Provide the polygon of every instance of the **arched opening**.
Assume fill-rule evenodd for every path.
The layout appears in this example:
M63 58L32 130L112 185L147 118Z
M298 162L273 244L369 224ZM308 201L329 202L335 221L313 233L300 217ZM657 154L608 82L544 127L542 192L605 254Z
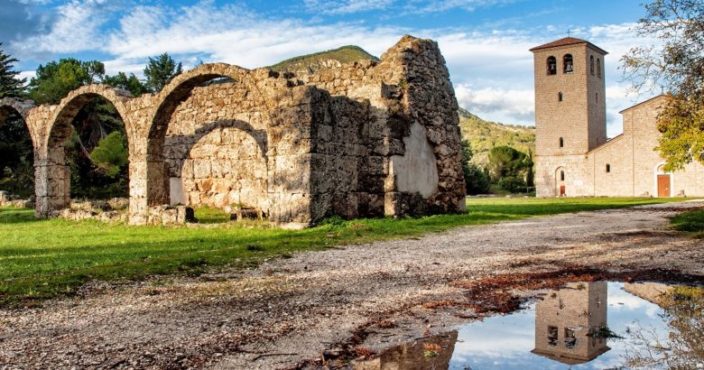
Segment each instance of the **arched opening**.
M194 209L196 218L202 222L215 220L228 221L232 218L263 218L268 214L267 181L267 147L266 120L257 105L261 103L256 92L240 80L220 74L196 74L181 82L171 90L165 91L163 100L155 115L149 134L148 143L147 202L149 206L170 205L184 205ZM226 219L217 215L218 211L227 215Z
M550 75L555 75L557 72L557 62L555 57L550 55L547 59L547 74Z
M566 180L566 171L564 167L558 167L555 172L555 192L556 196L562 197L567 195Z
M597 77L601 78L602 76L602 70L601 61L598 57L596 66L597 72Z
M0 190L5 192L12 196L16 196L24 199L28 199L34 195L34 154L31 136L26 123L23 117L18 110L11 106L4 105L0 107Z
M590 55L590 73L593 77L595 74L595 62L593 54L591 57Z
M62 106L53 123L48 140L47 165L48 194L51 211L70 207L71 199L92 200L104 200L116 198L127 198L129 190L128 169L128 148L123 117L110 99L97 93L86 93L77 95ZM126 207L126 202L121 202L121 208Z
M571 54L565 54L563 57L563 73L574 73L573 57Z

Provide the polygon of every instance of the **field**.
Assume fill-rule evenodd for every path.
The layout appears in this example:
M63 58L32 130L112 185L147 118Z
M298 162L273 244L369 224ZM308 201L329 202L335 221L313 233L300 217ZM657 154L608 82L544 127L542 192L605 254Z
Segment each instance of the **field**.
M243 267L252 266L265 259L277 257L285 258L295 252L325 249L336 245L368 242L396 238L407 238L460 226L485 224L525 218L530 216L616 208L672 201L678 199L618 198L539 199L532 198L484 198L468 200L468 212L461 214L398 219L369 219L346 221L334 218L316 227L299 231L286 231L258 223L207 225L191 227L134 227L123 225L109 225L97 222L73 222L62 220L34 220L32 210L1 208L0 216L0 304L27 302L75 292L77 288L91 280L116 282L142 279L150 275L167 274L200 274L204 269L226 266ZM210 221L223 220L214 211L208 210L205 214Z

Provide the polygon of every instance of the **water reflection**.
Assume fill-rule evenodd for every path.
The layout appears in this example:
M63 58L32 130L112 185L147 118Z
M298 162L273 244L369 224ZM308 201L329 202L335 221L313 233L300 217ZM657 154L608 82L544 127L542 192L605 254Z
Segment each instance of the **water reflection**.
M675 368L679 369L704 368L704 288L676 287L653 283L632 284L597 282L572 283L562 289L549 292L527 308L509 315L492 317L463 326L457 331L424 339L388 350L375 360L353 363L356 369L541 369L589 369L640 368L644 369Z
M606 339L603 333L608 332L607 321L607 282L589 282L570 284L564 288L550 294L537 303L535 311L535 347L532 352L550 359L571 365L585 363L610 350L606 343Z

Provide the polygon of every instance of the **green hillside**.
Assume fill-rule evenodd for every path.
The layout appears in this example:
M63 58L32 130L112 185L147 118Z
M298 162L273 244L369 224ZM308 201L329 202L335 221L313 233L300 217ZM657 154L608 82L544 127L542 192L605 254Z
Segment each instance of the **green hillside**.
M488 153L493 147L507 145L526 153L535 152L535 128L515 125L508 125L484 120L477 116L463 109L459 109L460 121L460 125L463 138L469 140L474 154L472 162L483 167L487 164Z
M343 63L349 63L362 60L373 60L377 62L378 58L370 54L358 46L348 45L336 49L295 57L288 59L269 67L273 70L278 71L296 71L304 69L317 70L324 61L333 60Z

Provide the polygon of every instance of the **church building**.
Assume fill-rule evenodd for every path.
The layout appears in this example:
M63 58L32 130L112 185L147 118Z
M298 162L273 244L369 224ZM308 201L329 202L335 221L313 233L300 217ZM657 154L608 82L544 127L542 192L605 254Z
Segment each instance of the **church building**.
M661 95L642 102L620 112L623 117L623 133L609 140L606 131L605 61L606 51L587 41L571 37L567 37L530 49L534 56L536 145L536 172L535 177L536 195L540 197L569 196L649 196L660 197L704 195L704 167L697 163L691 163L683 170L670 173L663 170L664 160L655 149L661 134L657 129L657 115L667 102L668 96Z

